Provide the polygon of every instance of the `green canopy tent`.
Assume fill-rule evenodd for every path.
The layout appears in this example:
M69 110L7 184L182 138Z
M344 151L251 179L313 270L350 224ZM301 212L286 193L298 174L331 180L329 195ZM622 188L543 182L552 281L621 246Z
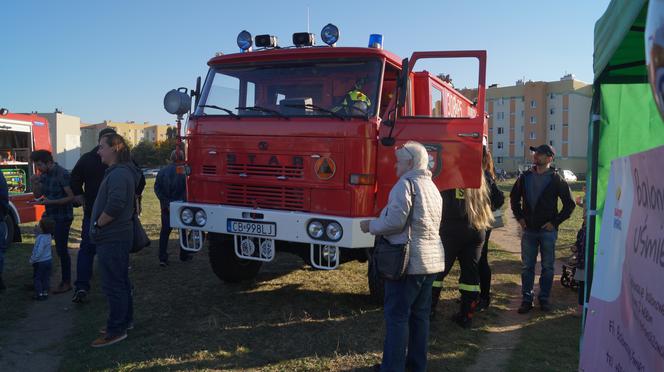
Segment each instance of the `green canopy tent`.
M664 124L657 109L648 81L645 60L644 32L648 5L648 0L612 0L604 14L595 24L594 39L594 88L589 129L589 168L587 194L588 209L587 214L588 227L586 241L587 245L586 296L587 302L592 283L593 259L603 215L604 204L612 160L664 145Z

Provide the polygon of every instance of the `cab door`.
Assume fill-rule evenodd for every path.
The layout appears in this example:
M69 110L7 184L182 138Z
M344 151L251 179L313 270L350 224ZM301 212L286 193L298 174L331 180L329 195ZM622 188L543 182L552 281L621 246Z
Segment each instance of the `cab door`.
M408 81L406 104L401 111L404 115L392 121L391 126L383 125L379 128L379 138L394 137L394 145L386 146L379 143L377 166L381 173L378 177L378 208L384 206L391 187L396 181L394 166L396 159L394 153L396 148L410 140L420 142L426 147L429 154L429 166L435 183L440 190L455 188L475 188L480 186L482 170L482 148L487 142L488 128L485 111L486 51L447 51L443 52L415 52L408 63ZM444 59L446 58L476 58L479 66L476 105L466 99L448 84L427 72L412 72L420 59ZM436 101L434 93L436 89L442 92L440 102ZM428 79L429 84L424 85L423 79Z

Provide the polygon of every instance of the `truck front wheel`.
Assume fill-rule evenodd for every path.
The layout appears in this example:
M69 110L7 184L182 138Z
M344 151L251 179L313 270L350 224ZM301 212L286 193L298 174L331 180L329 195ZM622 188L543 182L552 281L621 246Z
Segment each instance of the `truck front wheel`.
M15 230L17 225L16 224L11 214L9 214L5 217L6 231L7 231L6 240L7 245L11 245L14 241L15 235L16 234L21 232Z
M230 283L234 283L255 278L263 262L241 259L236 256L234 249L234 236L226 234L217 234L211 233L208 235L209 247L209 253L210 263L214 273L222 280Z

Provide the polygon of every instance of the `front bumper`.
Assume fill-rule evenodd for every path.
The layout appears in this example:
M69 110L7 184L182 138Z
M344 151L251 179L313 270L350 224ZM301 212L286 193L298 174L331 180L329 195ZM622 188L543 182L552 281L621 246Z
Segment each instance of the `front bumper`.
M271 222L276 224L276 235L269 237L271 239L290 242L331 245L346 248L366 248L374 246L374 236L368 233L362 233L359 222L368 218L352 218L299 212L262 209L183 202L172 202L170 206L170 222L172 228L185 229L197 231L238 235L240 234L228 231L228 219L256 222ZM307 232L308 223L313 219L324 220L333 220L342 226L343 234L340 240L333 241L311 238ZM202 227L194 224L185 224L180 218L181 210L186 207L203 210L207 216L207 221ZM261 217L247 217L256 215L257 213ZM246 233L240 235L251 235Z

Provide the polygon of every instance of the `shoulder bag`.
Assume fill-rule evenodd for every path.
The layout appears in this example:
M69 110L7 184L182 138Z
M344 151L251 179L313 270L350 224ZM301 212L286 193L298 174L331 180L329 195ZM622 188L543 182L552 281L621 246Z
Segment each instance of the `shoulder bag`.
M140 251L144 248L150 246L151 242L144 229L141 223L138 213L139 197L135 197L134 212L132 217L133 231L133 240L132 245L130 249L130 253L136 253Z
M410 228L413 211L415 207L415 193L414 186L411 180L407 179L410 185L411 203L411 208L405 224L404 229L408 229L408 240L403 244L391 244L384 236L377 237L377 242L371 258L374 266L378 273L383 279L396 280L402 279L406 273L409 259L410 245Z

